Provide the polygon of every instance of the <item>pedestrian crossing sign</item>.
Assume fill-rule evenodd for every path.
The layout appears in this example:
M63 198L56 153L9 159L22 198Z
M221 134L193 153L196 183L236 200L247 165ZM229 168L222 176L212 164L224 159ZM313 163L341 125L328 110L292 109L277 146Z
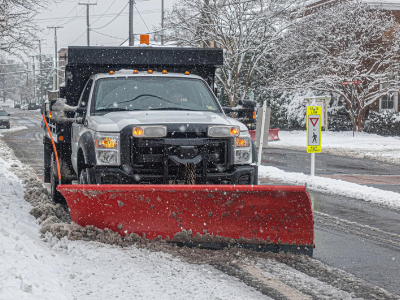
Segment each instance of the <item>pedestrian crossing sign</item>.
M310 153L317 153L321 152L321 107L319 106L311 106L307 107L307 152Z

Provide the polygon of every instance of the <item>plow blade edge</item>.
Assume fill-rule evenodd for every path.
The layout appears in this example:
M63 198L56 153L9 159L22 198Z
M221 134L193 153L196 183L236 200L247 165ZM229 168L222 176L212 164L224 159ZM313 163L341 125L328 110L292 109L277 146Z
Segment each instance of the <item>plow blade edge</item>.
M314 221L310 197L304 186L257 185L253 186L211 185L59 185L58 189L66 199L69 207L72 221L82 226L92 225L101 229L107 228L124 235L134 233L149 239L160 237L169 241L190 246L236 246L265 251L290 251L311 254L314 240Z

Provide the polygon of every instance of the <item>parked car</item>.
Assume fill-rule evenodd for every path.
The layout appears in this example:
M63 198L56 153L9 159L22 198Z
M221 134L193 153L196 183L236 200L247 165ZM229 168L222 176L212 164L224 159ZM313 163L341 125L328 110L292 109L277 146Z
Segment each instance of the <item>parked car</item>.
M21 109L26 110L28 109L28 103L23 104L21 105Z
M5 111L4 110L0 110L0 126L3 127L7 127L5 128L10 129L10 117L9 119L10 114L9 114Z
M14 108L21 108L21 104L19 103L15 103L14 106Z
M36 103L28 103L27 111L28 110L36 110L37 108L37 107Z

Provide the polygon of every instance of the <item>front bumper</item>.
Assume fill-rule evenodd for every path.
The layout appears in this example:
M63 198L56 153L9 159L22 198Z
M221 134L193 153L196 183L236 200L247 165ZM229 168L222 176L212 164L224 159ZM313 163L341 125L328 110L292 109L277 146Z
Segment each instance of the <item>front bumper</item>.
M133 171L129 173L118 167L101 167L97 166L95 169L95 173L96 183L101 184L162 184L174 182L174 176L170 175L166 179L164 175L154 174L134 174ZM249 166L236 166L232 171L217 173L207 173L205 177L201 173L196 175L196 184L237 184L241 185L246 184L257 184L258 180L258 167L254 164Z

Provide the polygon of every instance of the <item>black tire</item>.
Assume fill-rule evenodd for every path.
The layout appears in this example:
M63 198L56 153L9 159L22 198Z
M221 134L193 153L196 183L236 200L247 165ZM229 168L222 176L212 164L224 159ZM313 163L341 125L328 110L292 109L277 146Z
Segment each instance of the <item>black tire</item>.
M5 127L8 129L10 129L10 124L9 124Z
M79 177L79 184L96 184L95 175L94 177L94 172L93 168L86 168L82 170L81 171Z
M57 191L57 187L59 183L57 165L54 152L53 152L51 156L50 175L50 192L51 200L56 203L59 203L63 205L66 205L66 201L65 199L60 192Z

